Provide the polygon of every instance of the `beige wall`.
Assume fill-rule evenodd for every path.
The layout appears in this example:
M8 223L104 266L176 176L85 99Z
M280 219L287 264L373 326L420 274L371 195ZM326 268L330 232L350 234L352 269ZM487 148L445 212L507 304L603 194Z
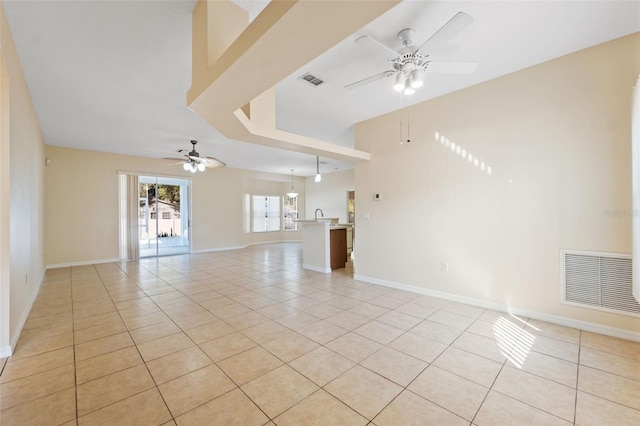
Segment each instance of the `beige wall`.
M46 265L57 265L101 261L119 258L118 170L150 175L187 177L192 179L192 248L194 252L242 247L254 243L290 240L301 241L299 233L284 232L252 235L244 233L243 220L243 194L258 189L252 182L261 182L267 192L277 195L284 194L290 186L290 178L284 175L261 173L229 168L208 170L204 173L190 174L178 166L169 166L167 160L160 160L47 146L45 156L52 161L45 169L46 185Z
M322 174L322 181L317 183L314 181L315 175L310 177L305 180L306 210L306 219L313 219L316 208L322 209L325 217L340 218L339 223L347 223L348 219L347 209L348 197L347 191L354 191L354 170L347 170L339 172L328 173Z
M43 184L42 165L44 144L29 92L15 47L3 10L0 6L0 43L2 54L1 124L0 139L0 194L2 198L0 208L0 356L7 356L15 344L40 285L44 271L43 228Z
M607 217L606 211L631 208L630 130L631 91L640 70L640 34L635 34L447 95L419 105L356 125L356 148L371 152L372 161L357 164L355 173L358 232L355 237L358 251L357 277L391 285L400 284L453 295L492 306L517 308L547 318L556 317L638 332L640 327L639 319L560 304L560 248L631 253L631 217ZM485 164L485 170L434 139L437 131ZM412 143L396 143L399 123L406 118L409 111ZM373 202L370 194L383 192L384 200ZM450 273L441 272L441 262L449 263Z

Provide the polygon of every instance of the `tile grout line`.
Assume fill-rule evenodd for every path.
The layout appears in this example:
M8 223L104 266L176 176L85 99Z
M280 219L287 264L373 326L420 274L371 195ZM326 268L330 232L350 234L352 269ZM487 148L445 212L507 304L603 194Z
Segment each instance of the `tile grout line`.
M368 419L363 413L361 413L354 408L350 406L344 401L340 399L335 395L329 391L325 390L327 392L335 398L362 416L370 422L367 424L373 424L373 420L383 411L390 405L405 391L407 391L415 394L414 392L408 389L411 384L432 365L439 357L443 353L452 346L456 339L462 335L471 324L461 331L454 341L453 341L434 358L430 363L425 362L427 361L419 360L428 364L405 386L401 385L394 381L385 377L378 373L370 369L365 366L361 365L361 362L367 359L371 356L385 348L388 348L390 344L406 334L423 322L427 320L429 317L442 310L442 309L446 304L441 307L436 309L435 311L415 325L407 330L404 331L404 333L397 337L387 344L384 345L360 361L355 363L353 366L344 372L339 376L335 378L321 387L324 391L324 387L336 380L347 372L358 366L367 370L401 387L402 389L397 395L393 397L390 401L375 414L372 419ZM462 419L462 417L456 413L455 413L435 402L416 394L418 397L422 398L445 410ZM399 352L411 357L415 359L419 359L400 351ZM367 324L375 320L381 316L371 319ZM395 312L395 308L388 312ZM366 336L360 336L366 338ZM424 306L428 308L430 307ZM330 350L330 348L326 348ZM343 355L337 354L341 356ZM353 360L349 360L353 362Z
M294 298L283 300L285 301L278 300L273 304L283 304L288 300L290 300L301 297L305 297L322 291L332 293L333 297L346 297L353 300L358 302L358 304L369 304L387 309L388 309L388 313L391 312L400 312L395 310L402 306L404 306L406 303L410 303L410 301L399 298L403 303L393 309L371 303L373 299L374 300L378 297L390 297L395 299L395 297L388 296L384 294L379 295L373 298L359 299L352 295L355 294L350 292L340 293L334 293L334 288L331 286L327 286L325 282L321 280L313 278L310 278L308 282L306 280L303 276L297 276L293 278L288 278L287 281L293 280L299 283L300 287L305 287L309 286L315 290L310 293L306 292L302 293L293 292L297 294ZM402 389L393 399L374 416L374 418L387 408L394 400L396 400L401 393L406 390L411 392L408 388L421 374L438 360L448 349L452 348L456 341L466 332L468 332L481 337L486 337L481 334L477 334L473 332L468 330L472 325L479 321L479 316L478 318L474 318L472 323L459 333L456 338L443 349L440 353L417 374L416 377L405 386L400 385ZM173 287L173 285L166 281L161 278L157 270L154 272L150 269L138 263L138 265L162 281L168 286L172 288L175 291L179 293L184 297L189 299L190 301L204 309L205 311L210 313L224 323L232 327L234 331L243 335L245 334L241 331L244 329L237 329L229 323L227 323L225 319L218 317L212 312L205 308L200 303L195 300L193 300L189 294L183 292L183 291L188 291L188 286L186 282L182 288ZM374 371L363 365L360 363L362 362L380 351L385 348L389 348L389 345L399 338L407 334L418 325L428 320L429 317L437 312L444 310L443 308L448 305L444 305L431 314L426 318L419 318L420 320L417 324L407 330L400 328L403 332L402 334L394 339L390 342L386 344L382 344L382 346L366 357L364 359L354 363L354 365L344 372L341 375L352 369L357 365L374 373L393 383L397 384L394 380L388 379L383 375ZM240 287L247 291L252 292L260 296L270 298L263 293L259 293L255 291L256 287L254 281L259 281L259 278L253 278L255 274L251 274L251 276L248 275L244 276L252 281L246 283L246 280L239 277L237 281L243 283L239 284L231 284L236 281L232 279L229 280L230 286L232 285ZM144 295L143 297L150 300L160 311L164 313L173 324L177 326L182 333L186 334L186 331L181 328L175 321L172 317L165 313L164 309L157 304L155 300L152 299L152 296L148 295L139 285L140 281L140 277L137 277L136 283L126 283L126 287L127 289L130 285L134 285L141 290ZM493 388L505 366L509 360L508 358L504 360L500 369L493 380L492 384L489 386L487 394L484 397L472 420L472 423L474 421L485 402L489 392L493 391L503 395L503 394L497 391L493 390ZM333 351L325 346L326 344L330 343L344 335L350 333L360 336L366 339L371 340L367 336L363 336L354 331L358 328L371 323L378 320L382 316L386 314L386 313L373 318L365 317L369 320L365 323L353 330L345 329L346 332L340 336L336 337L329 341L324 344L320 344L319 347L324 347L328 350ZM274 418L290 410L298 404L316 393L320 390L327 391L323 388L337 378L334 378L333 380L325 384L325 386L320 386L312 393L306 397L301 401L299 401L276 416ZM243 393L259 410L265 414L267 418L273 421L257 404L257 403L250 398L224 371L225 370L220 369ZM576 374L579 376L580 360L582 345L582 341L583 333L580 329L580 334L578 346L578 358L577 367L578 369ZM560 417L553 415L553 414L520 400L506 395L506 397L511 398L518 402L555 417L560 418ZM240 300L247 300L245 299L240 299L230 298L233 302L244 306L250 309L249 313L250 312L256 312L260 314L257 310L249 306L243 304ZM300 333L296 329L292 329L286 326L271 318L268 319L281 325L285 328L289 329L290 332L296 333L308 339L308 337ZM284 364L288 366L303 376L306 377L288 364L305 355L303 354L287 362L282 359L279 360ZM577 391L578 385L576 381L576 395L574 403L574 424L577 417ZM74 364L74 374L77 375L76 369L75 350L75 328L71 331L73 332ZM270 281L270 285L262 286L259 288L274 288L272 287L280 288L278 284L275 284L279 281L274 279L275 280ZM76 425L79 420L77 416L78 412L77 389L77 376L73 378L76 385ZM234 262L233 268L240 272L234 272L236 273L242 275L242 265ZM142 360L146 367L148 373L151 377L155 386L158 390L158 386L155 380L151 374L146 362L142 359ZM534 376L543 378L552 382L562 384L558 382L528 371L525 372ZM200 271L198 268L203 266L198 262L190 262L191 267L196 267L196 272ZM273 272L264 268L258 268L257 271L264 274L268 274ZM198 281L183 273L179 273L182 275L190 279L190 283L196 285ZM270 353L267 349L263 347L263 344L269 343L276 338L262 344L255 341L256 347L260 347ZM356 291L362 290L362 288L355 286L351 286L345 286ZM104 282L102 275L98 272L99 277L106 291L107 287ZM618 377L625 377L619 375L595 368L593 368L599 371L602 371L608 374L614 375ZM318 321L316 322L324 322L331 324L324 318L318 318L313 315ZM554 341L563 342L563 340L554 338L556 337L545 336ZM72 312L73 310L73 280L71 280L72 302ZM340 399L335 398L350 409L356 411L351 407ZM292 307L296 312L306 313L306 310L304 308L300 310ZM329 300L322 300L311 306L315 306L322 303L327 303ZM187 335L188 339L193 343L195 347L201 350L199 345L196 345L191 338ZM208 286L207 284L201 284L205 287L213 291L217 292L217 290ZM115 304L112 294L107 290L111 302ZM466 378L455 373L450 373L475 383L474 381ZM350 312L349 309L344 309L338 306L335 307L339 308L342 312ZM223 395L220 395L200 405L208 404L207 403L218 398ZM394 327L394 325L386 323L382 321L377 321L389 326ZM142 358L142 357L134 340L134 345L140 356ZM214 361L209 358L210 361L219 368L218 363ZM473 353L461 348L455 348L464 352ZM119 311L116 306L116 310L120 318L122 321L122 317ZM509 350L513 352L514 348L514 344L512 343ZM459 417L459 415L452 412L443 407L441 407L445 410L454 414ZM411 355L405 353L401 351L398 351L410 357L415 358ZM127 327L127 332L131 338L131 331ZM320 343L311 338L310 340L317 344ZM291 290L283 287L283 291L291 291ZM99 270L94 264L93 267L97 272ZM224 294L218 293L223 297L229 297ZM72 313L72 326L74 320L73 311ZM242 257L238 256L233 258L238 260ZM563 359L561 358L555 357L552 355L548 355L549 356L559 359ZM137 298L135 297L127 300L133 300ZM372 419L368 424L373 424ZM232 269L228 269L229 273L231 273ZM454 312L449 312L454 314L461 315ZM373 340L375 343L381 343L376 341L378 340ZM480 355L474 354L483 358L486 358ZM164 403L168 410L166 403L163 398ZM540 354L547 355L542 352L539 352ZM175 419L172 414L171 416L174 421ZM621 404L614 401L611 401L617 404ZM170 269L172 269L171 267L164 265ZM112 290L116 290L114 285ZM343 328L335 324L332 325ZM125 275L129 276L124 270ZM346 296L345 294L350 294L350 296ZM197 293L193 293L192 295L199 294ZM182 268L183 272L186 268ZM71 268L69 270L72 274ZM250 341L254 339L249 338ZM278 356L274 355L277 358L279 358ZM177 269L173 269L177 272ZM405 314L411 316L411 314ZM421 336L427 338L429 337ZM272 369L268 371L272 371ZM190 409L190 411L194 409Z
M78 426L79 421L78 400L78 391L77 374L76 357L75 330L75 315L74 308L73 285L73 278L72 267L69 267L69 281L71 304L71 316L72 338L72 348L74 376L75 415L75 422L76 426Z
M150 298L155 305L166 315L167 315L172 322L180 329L183 334L185 334L198 349L203 352L212 363L214 365L235 385L235 388L228 391L210 400L206 401L199 405L189 410L188 412L192 411L212 401L237 389L241 391L248 399L253 404L271 421L273 420L270 417L256 402L251 399L249 395L247 395L245 391L220 367L216 361L212 359L204 352L200 346L193 341L188 335L185 330L184 330L165 312L163 308L158 305L150 296L145 296ZM223 319L212 313L203 306L196 301L195 301L181 291L169 283L165 281L166 284L170 286L193 302L195 303L206 311L211 313L213 315L219 320L223 322L229 326L235 329L236 328L229 324ZM156 382L155 383L155 379L147 367L147 369L154 382L163 401L174 422L175 422L176 418L171 411L168 406L164 397L160 391ZM199 369L193 371L197 371L207 367L206 366ZM248 349L239 353L243 353L249 350ZM262 346L257 343L258 342L254 342L260 347ZM134 340L134 342L137 350L137 345ZM145 362L143 358L143 361L146 367L146 362ZM156 275L159 279L163 279L162 278ZM226 360L232 356L225 358ZM187 277L187 275L181 274ZM236 332L240 332L237 329ZM186 374L193 373L190 372ZM183 375L178 377L183 377ZM217 290L212 290L215 291ZM231 355L234 356L236 355ZM185 414L187 413L182 413Z
M119 310L100 273L98 273L99 278L120 319L123 323L126 329L127 334L131 340L141 360L153 382L157 391L158 391L167 410L173 421L173 416L159 390L156 382L138 348L138 346L131 335L131 331L127 326ZM106 405L91 412L92 413L102 409L106 407L111 406L120 402L147 391L150 389L146 389L131 395L130 395L125 398ZM121 268L120 263L122 262L116 262L116 265L127 278L131 279L129 274ZM114 372L98 378L91 381L98 380L118 372ZM121 349L117 349L106 353L113 353ZM117 371L125 371L136 366ZM137 280L136 281L135 286L141 289L138 285ZM112 336L121 333L116 333L111 335ZM136 263L135 261L131 261ZM128 299L133 300L135 299Z
M520 403L528 406L536 410L546 413L546 414L557 418L562 420L566 422L567 420L561 417L542 408L533 405L527 402L521 400L499 391L493 389L493 386L497 380L497 376L496 379L492 385L491 391L492 390L497 393ZM571 388L571 387L547 378L531 372L519 368L519 371L523 371L521 372L532 375L536 377L544 379L563 386ZM507 358L503 367L507 366L506 364L509 358ZM521 327L524 329L528 323L528 322ZM574 415L575 417L575 410ZM576 389L577 392L577 386Z
M131 329L129 329L121 315L119 310L115 304L115 302L113 302L117 312L123 322L132 341L145 367L155 386L155 388L159 395L167 411L171 417L171 420L175 422L175 417L173 413L170 409L164 396L160 390L155 378L151 372L146 361L143 356L140 352L138 345L135 340L131 334ZM136 287L140 289L145 295L144 297L148 299L162 312L166 315L163 309L145 292L143 288L139 286L139 281L140 280L136 279ZM170 321L180 329L191 341L195 346L195 343L185 332L174 322L172 318L167 315ZM148 268L144 268L147 270L157 278L161 280L171 287L175 289L173 286L165 281L153 272L151 272ZM123 272L127 277L131 278L127 272L123 270ZM140 266L139 262L134 262ZM209 357L205 353L205 356Z
M576 385L575 390L576 390L574 402L574 412L573 423L575 426L577 419L577 413L578 395L580 371L580 365L581 365L580 361L582 346L582 330L580 330L579 335L578 355L578 359L576 371Z

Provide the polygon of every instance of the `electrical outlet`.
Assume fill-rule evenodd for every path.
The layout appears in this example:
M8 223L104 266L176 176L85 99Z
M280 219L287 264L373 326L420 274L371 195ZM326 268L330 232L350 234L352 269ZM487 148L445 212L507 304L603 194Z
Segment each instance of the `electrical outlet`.
M449 272L449 266L447 262L441 262L441 271L444 272Z

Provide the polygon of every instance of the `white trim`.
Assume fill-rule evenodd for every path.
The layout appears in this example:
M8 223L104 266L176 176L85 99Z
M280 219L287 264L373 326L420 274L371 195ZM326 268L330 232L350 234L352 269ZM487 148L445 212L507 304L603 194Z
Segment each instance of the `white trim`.
M41 288L44 277L43 275L34 291L31 296L29 302L27 306L23 312L17 327L14 335L10 342L9 352L12 352L12 348L15 348L20 337L21 333L30 313L34 303L38 295Z
M629 253L610 252L592 251L584 250L564 249L560 249L561 254L568 253L573 254L595 256L601 257L620 258L625 258L629 259L633 256Z
M632 93L631 142L631 158L632 180L632 210L629 212L632 216L632 251L634 255L632 259L632 292L635 299L640 303L640 75L639 75Z
M190 252L193 254L198 254L205 253L222 251L231 250L236 250L245 248L249 245L241 245L239 246L231 246L216 248L193 250Z
M566 305L610 313L615 314L640 318L640 313L612 309L604 307L569 301L566 300L566 289L565 262L566 254L574 254L588 256L613 258L632 259L632 255L628 253L605 252L564 249L560 249L560 303Z
M70 262L55 264L47 265L45 269L50 269L66 267L81 266L96 264L109 263L120 262L123 260L119 258L112 258L108 259L104 259L90 260L84 261Z
M561 304L580 308L585 309L590 309L598 311L605 312L613 314L627 316L631 317L640 318L640 314L638 313L612 309L603 307L580 303L563 300L562 299Z
M493 310L510 313L577 329L624 339L632 341L640 342L640 332L635 332L627 330L555 315L522 309L474 298L408 285L355 274L354 279L369 283L402 290L452 301L471 305Z
M10 345L6 345L8 346L0 347L0 358L4 358L8 357L12 355L12 350Z
M303 243L299 240L279 240L277 241L255 242L243 245L222 247L218 248L205 249L195 250L190 253L197 254L222 251L243 249L251 246L260 245L270 244L291 243Z
M193 250L188 253L180 253L174 255L194 254L198 254L210 252L216 252L220 251L241 249L256 245L286 243L303 243L299 240L279 240L275 241L257 242L242 245L216 248ZM66 267L83 266L95 264L110 263L128 261L118 258L113 258L109 259L102 259L63 263L47 265L45 269L50 269ZM167 256L173 256L172 254Z
M301 266L305 269L306 269L322 273L330 273L333 271L329 268L324 268L317 266L304 264Z
M174 178L179 179L192 181L194 176L190 173L189 175L183 175L161 174L145 172L136 172L130 171L118 170L117 173L119 175L130 175L139 176L158 177L174 179Z

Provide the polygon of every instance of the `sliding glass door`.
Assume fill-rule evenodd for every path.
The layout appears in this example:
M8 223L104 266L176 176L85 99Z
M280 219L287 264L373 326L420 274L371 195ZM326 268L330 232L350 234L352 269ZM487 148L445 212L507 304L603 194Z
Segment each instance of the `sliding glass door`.
M184 179L157 177L139 176L138 183L139 216L138 221L139 249L139 258L145 257L189 253L190 249L189 228L189 181Z

